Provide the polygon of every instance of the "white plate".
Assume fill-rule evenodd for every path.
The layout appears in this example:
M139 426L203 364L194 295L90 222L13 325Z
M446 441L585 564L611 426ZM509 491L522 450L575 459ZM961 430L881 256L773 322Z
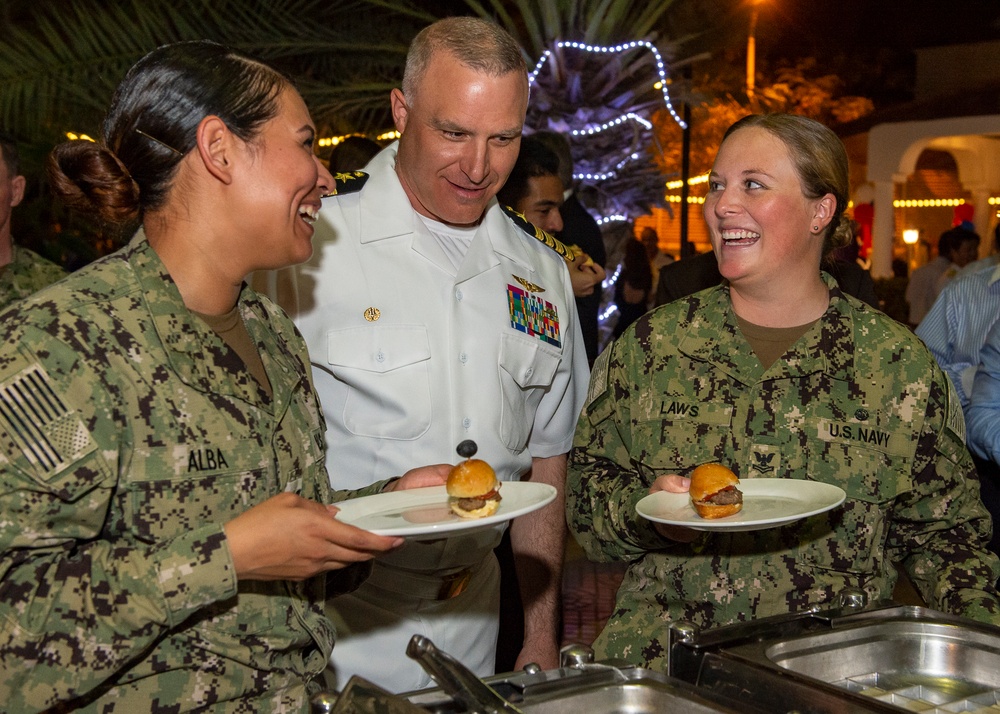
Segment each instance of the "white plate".
M556 497L556 489L549 484L513 481L501 483L500 491L501 499L498 509L492 516L476 519L463 519L452 513L448 506L448 497L445 486L439 486L397 491L352 499L336 504L340 510L336 517L344 522L380 535L438 537L498 524L541 508L551 502Z
M743 509L735 515L717 519L705 519L696 514L688 493L658 492L645 497L636 504L636 511L646 519L660 523L682 526L703 531L748 531L779 527L837 507L845 500L846 494L841 488L827 483L794 479L754 479L742 479L738 487L744 495Z

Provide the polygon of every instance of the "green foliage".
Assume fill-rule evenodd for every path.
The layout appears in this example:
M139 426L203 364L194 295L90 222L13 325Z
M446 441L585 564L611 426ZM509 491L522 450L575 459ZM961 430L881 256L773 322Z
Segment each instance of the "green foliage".
M344 131L366 125L384 129L388 88L397 84L408 42L427 15L401 20L394 12L364 0L132 0L117 2L101 0L72 0L66 3L48 3L25 11L0 40L0 124L23 140L56 141L67 131L95 135L114 88L134 61L158 45L184 40L209 39L237 48L281 68L296 80L321 130Z

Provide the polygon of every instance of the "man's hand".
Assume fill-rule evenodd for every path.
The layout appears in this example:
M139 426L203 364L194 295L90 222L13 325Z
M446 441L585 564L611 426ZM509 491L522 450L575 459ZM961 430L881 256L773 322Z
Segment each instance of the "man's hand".
M673 493L687 493L690 488L690 479L674 474L667 474L657 478L649 489L650 494L662 491ZM653 523L654 527L658 533L666 538L683 543L690 543L699 537L700 532L689 528L658 523Z
M405 473L401 478L391 481L384 487L383 492L444 485L452 466L448 464L435 464L412 469Z
M591 295L597 287L601 284L605 277L605 272L602 266L597 264L586 254L581 252L568 264L573 290L575 297L585 297Z

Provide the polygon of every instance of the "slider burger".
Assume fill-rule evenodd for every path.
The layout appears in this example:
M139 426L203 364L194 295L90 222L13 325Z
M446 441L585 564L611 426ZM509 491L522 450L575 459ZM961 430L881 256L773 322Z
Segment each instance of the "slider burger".
M696 467L690 476L690 496L695 510L702 518L713 519L734 515L742 509L743 495L738 488L739 479L730 469L718 463L708 463Z
M501 497L498 492L500 485L492 468L484 461L470 458L477 452L477 446L474 441L464 440L457 448L458 453L466 459L452 468L447 479L446 488L449 498L449 507L458 516L469 519L488 517L497 511Z

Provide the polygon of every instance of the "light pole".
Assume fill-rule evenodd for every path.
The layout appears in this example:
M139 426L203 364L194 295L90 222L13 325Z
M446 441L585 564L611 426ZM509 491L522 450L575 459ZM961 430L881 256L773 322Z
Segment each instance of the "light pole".
M755 79L756 29L760 6L763 0L750 0L751 8L751 13L747 45L746 76L746 92L751 110L756 111L757 107L755 92Z

